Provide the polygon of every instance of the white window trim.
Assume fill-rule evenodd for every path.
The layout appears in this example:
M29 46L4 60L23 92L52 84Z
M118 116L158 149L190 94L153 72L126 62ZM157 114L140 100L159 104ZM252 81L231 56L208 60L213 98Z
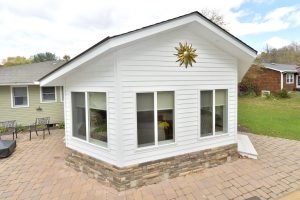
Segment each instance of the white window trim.
M24 108L29 107L29 103L30 105L29 100L30 100L29 95L29 90L27 85L25 86L20 85L20 86L12 86L10 87L11 95L11 108ZM15 106L14 103L14 99L13 88L19 88L21 87L21 88L25 87L27 91L27 105L19 105Z
M229 132L229 88L216 88L214 89L202 89L198 90L198 140L202 140L219 137L230 135ZM213 122L212 126L213 134L209 136L205 136L201 137L201 91L213 91ZM216 134L215 129L215 91L218 90L227 90L227 131L226 133Z
M70 103L70 111L71 109L70 116L70 122L71 138L74 140L79 141L98 148L106 151L110 150L110 142L109 144L110 138L110 132L109 123L110 119L108 109L108 91L85 91L77 90L73 90L69 92L70 99L69 97ZM90 120L88 105L88 93L92 93L91 92L101 92L106 94L106 103L107 121L107 141L106 146L99 145L89 142L90 134L89 130L90 128L89 120ZM73 112L72 107L73 109L72 102L72 94L73 92L77 92L84 93L85 97L85 101L86 127L86 140L82 139L73 136Z
M65 93L64 88L62 85L60 88L60 102L64 102L64 98L61 97L63 97Z
M56 92L56 86L45 86L48 87L54 87L55 91L54 89L55 99L56 100L47 101L43 101L42 92L42 88L44 87L40 87L40 103L53 103L57 102L57 92L56 94L57 90Z
M286 73L286 84L294 84L294 78L295 78L293 73Z
M138 91L134 93L135 113L135 137L136 143L135 141L136 147L136 151L143 151L149 149L154 149L165 147L172 147L175 145L176 145L177 138L175 137L177 136L176 131L176 115L177 117L176 110L176 91L174 90L156 90L154 91ZM137 137L138 139L137 120L137 94L140 93L154 93L154 130L154 137L155 141L153 142L156 144L143 147L139 147ZM173 92L174 94L174 117L173 122L174 122L173 126L174 136L174 141L169 143L162 144L158 144L158 135L157 112L157 92Z
M296 75L296 88L300 88L300 83L299 79L300 75Z

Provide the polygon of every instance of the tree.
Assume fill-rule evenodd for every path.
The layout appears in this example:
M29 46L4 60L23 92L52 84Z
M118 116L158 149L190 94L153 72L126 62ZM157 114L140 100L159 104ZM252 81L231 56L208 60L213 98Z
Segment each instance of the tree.
M260 62L271 63L291 64L300 64L300 44L296 43L297 42L293 42L290 44L277 49L275 48L271 48L271 47L267 45L263 52L259 55L257 56L256 61Z
M24 64L28 64L32 62L32 60L21 56L17 56L15 57L7 57L7 59L4 59L3 64L4 62L3 66L11 66Z
M49 61L53 61L58 60L57 56L55 54L48 52L44 52L46 53L39 53L32 56L32 62L35 63Z
M221 27L226 30L226 27L227 23L225 22L224 17L218 10L214 9L211 10L206 8L200 11L200 13L213 22Z
M70 56L68 55L64 55L63 58L64 61L68 62L70 60Z

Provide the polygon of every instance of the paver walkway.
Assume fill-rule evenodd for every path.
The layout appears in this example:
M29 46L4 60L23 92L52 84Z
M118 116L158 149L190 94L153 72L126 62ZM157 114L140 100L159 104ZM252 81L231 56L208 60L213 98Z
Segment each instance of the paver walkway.
M257 196L263 199L276 199L281 196L300 188L300 142L289 140L249 134L252 141L259 155L259 160L242 159L213 168L194 174L165 181L158 184L147 186L137 189L132 189L120 193L89 178L85 175L66 166L64 160L64 155L63 130L53 130L51 136L47 135L44 141L41 136L33 136L32 142L28 140L28 134L24 135L20 135L17 141L17 148L11 157L4 159L0 159L0 199L95 199L198 199L246 199L253 196Z

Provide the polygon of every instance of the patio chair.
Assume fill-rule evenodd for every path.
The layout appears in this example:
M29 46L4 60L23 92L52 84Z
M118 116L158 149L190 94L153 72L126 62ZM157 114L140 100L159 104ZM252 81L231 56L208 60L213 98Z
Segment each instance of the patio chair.
M17 139L16 124L16 120L12 120L10 121L6 121L0 122L0 128L2 131L7 133L12 132L13 136L13 141L15 138L15 134ZM0 134L0 138L1 140L1 136Z
M34 131L35 131L37 136L38 136L38 131L41 130L43 131L43 139L45 139L45 130L47 129L50 136L50 128L49 130L50 122L50 117L44 117L42 118L36 118L35 122L33 124L29 126L30 139L31 141L31 132Z

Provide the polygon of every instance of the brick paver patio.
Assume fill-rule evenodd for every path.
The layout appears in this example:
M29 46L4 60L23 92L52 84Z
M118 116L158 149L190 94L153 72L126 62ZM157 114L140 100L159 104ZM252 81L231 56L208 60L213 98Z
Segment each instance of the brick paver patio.
M259 160L242 159L213 168L207 169L202 172L165 181L158 184L143 187L139 189L128 190L120 193L113 189L103 185L85 175L66 166L64 160L64 155L63 130L53 130L51 136L47 135L44 141L41 136L33 136L32 142L28 140L28 133L19 136L17 143L17 149L10 158L0 160L0 199L94 199L190 199L246 199L250 197L257 196L263 199L276 199L281 196L300 188L300 142L296 141L255 135L249 134L250 137L259 155Z

